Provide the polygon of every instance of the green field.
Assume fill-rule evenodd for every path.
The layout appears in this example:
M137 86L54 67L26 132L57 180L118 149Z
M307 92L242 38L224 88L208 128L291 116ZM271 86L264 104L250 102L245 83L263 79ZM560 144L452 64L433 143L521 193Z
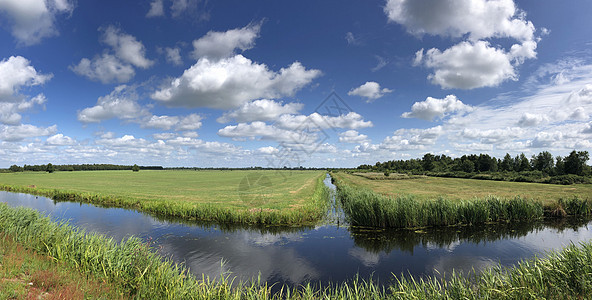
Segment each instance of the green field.
M47 173L39 172L0 173L0 185L4 186L4 190L18 191L48 196L58 200L70 200L132 208L160 215L166 215L190 219L197 219L210 221L240 223L292 224L311 223L324 214L324 204L327 200L323 199L320 191L323 187L324 171L275 171L271 170L259 171L250 170L216 171L171 170L157 171L143 170L139 172L125 171L88 171Z
M336 180L341 180L345 183L354 186L368 188L380 194L394 197L412 195L419 201L436 199L442 197L451 200L469 200L475 198L481 199L491 195L506 198L511 198L518 196L523 198L541 201L544 205L556 202L559 198L568 198L576 196L582 199L592 199L592 184L559 185L485 180L433 177L426 177L396 180L371 180L363 177L341 172L332 174Z

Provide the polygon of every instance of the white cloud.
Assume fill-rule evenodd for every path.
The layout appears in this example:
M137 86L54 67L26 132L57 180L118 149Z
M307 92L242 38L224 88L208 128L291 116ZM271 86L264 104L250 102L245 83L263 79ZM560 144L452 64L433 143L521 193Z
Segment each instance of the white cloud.
M250 24L242 28L238 28L222 32L209 31L205 36L193 41L194 50L192 54L195 59L206 58L213 60L230 57L234 54L235 49L239 49L243 51L253 48L255 44L255 39L259 37L261 23L257 23L253 24Z
M145 122L141 124L141 127L146 128L155 128L159 129L168 130L172 128L174 126L179 123L179 117L173 116L167 116L165 115L161 116L157 116L153 115Z
M171 13L173 17L178 17L182 14L197 9L198 0L172 0L171 9Z
M518 119L517 125L521 127L530 127L537 126L541 124L549 121L548 117L546 115L536 114L527 113L523 113L519 120Z
M32 125L28 124L21 124L23 125L11 126L5 126L7 125L0 126L0 140L11 142L17 141L21 141L25 139L33 137L46 136L52 135L56 133L57 129L57 125L50 126L45 128Z
M295 62L287 68L283 68L276 72L270 71L266 65L255 63L239 54L235 56L217 61L212 61L206 58L199 59L197 63L185 71L181 77L175 79L167 86L152 94L152 98L159 101L168 106L197 107L205 107L225 109L238 107L247 102L259 98L274 98L284 96L291 96L322 73L318 70L307 70L299 62Z
M149 114L147 110L143 108L136 102L137 98L134 89L124 85L120 85L113 90L109 95L99 97L96 106L86 108L79 112L78 113L78 120L84 123L96 123L113 118L126 119L128 120L138 118Z
M182 58L180 54L180 49L178 48L172 48L166 47L165 50L164 48L167 62L171 63L174 65L179 66L183 64Z
M146 17L157 17L164 16L164 11L163 0L153 0L150 4L150 9L146 15Z
M469 139L478 139L484 144L496 144L510 141L514 139L521 138L525 132L521 128L513 127L509 127L505 128L499 128L483 130L479 129L469 128L465 128L460 134L462 138Z
M266 121L274 120L284 114L296 114L303 108L303 104L299 103L291 103L283 104L283 102L277 102L273 100L265 99L261 99L250 102L244 103L240 108L224 113L221 117L216 120L220 123L224 123L231 122L231 120L235 120L239 122Z
M116 82L123 83L129 81L135 74L134 68L130 65L124 63L114 56L106 53L101 56L96 56L91 60L84 58L76 65L70 67L73 72L86 77L92 80L97 80L106 84Z
M359 42L356 38L352 32L347 32L345 38L348 44L353 45L358 45L359 43Z
M377 99L382 97L386 94L393 91L385 87L381 89L380 85L376 82L366 82L366 83L356 88L349 91L347 95L354 95L366 98L366 102L371 102Z
M195 130L200 128L202 124L201 120L203 119L200 115L196 114L191 114L187 116L182 118L181 118L180 122L177 125L176 130L179 131L186 131Z
M351 112L347 114L333 117L331 116L326 116L315 113L307 116L305 115L281 115L277 120L275 124L278 127L285 129L294 130L306 128L319 128L323 129L334 128L338 128L357 129L371 127L374 125L371 121L364 121L362 116L354 112Z
M58 14L69 14L74 10L74 5L70 1L64 0L2 0L0 3L0 15L7 16L8 21L12 24L12 36L17 39L18 44L27 46L39 43L44 38L58 35L59 33L54 22Z
M133 36L122 32L120 29L114 26L110 26L105 29L98 29L104 32L100 41L112 47L112 53L106 50L102 55L97 55L91 60L83 57L77 65L70 66L70 69L77 74L84 76L92 80L97 80L103 83L111 83L115 82L122 83L129 81L135 74L134 66L146 69L153 65L153 61L145 58L145 46Z
M118 58L137 67L143 68L147 68L153 65L155 63L145 57L145 48L143 44L137 40L134 36L124 33L118 28L114 26L108 26L104 31L102 41L107 45L111 46Z
M40 85L53 78L51 74L41 74L31 65L29 60L21 56L12 56L7 59L2 59L0 62L0 102L10 101L14 101L22 87Z
M368 136L363 134L361 134L355 130L349 130L338 134L340 135L339 136L339 142L346 143L361 143L368 142Z
M415 61L417 64L420 56L425 66L435 71L427 77L431 82L445 88L473 89L483 87L491 87L496 86L507 80L517 80L517 75L512 62L519 58L507 53L502 49L491 47L489 43L485 41L470 42L464 41L447 49L443 52L435 48L429 49L424 55L416 56Z
M20 113L30 109L38 105L42 105L46 102L46 98L42 93L28 100L22 100L19 102L0 102L0 123L11 125L16 125L20 123L22 117Z
M445 88L469 89L496 86L507 80L517 80L516 67L528 59L536 58L537 39L534 35L536 30L532 22L525 20L525 13L517 8L513 0L488 1L484 0L433 0L421 1L399 0L388 0L385 11L390 21L404 25L410 33L419 36L427 34L456 38L467 37L469 41L463 41L443 51L433 48L424 53L423 49L417 52L413 63L415 66L422 65L435 70L428 77L432 83ZM510 47L509 51L491 46L486 39L505 38L519 41Z
M412 111L403 113L402 118L417 118L429 121L433 121L435 117L440 119L452 113L459 113L468 112L474 109L469 105L465 104L454 95L448 95L443 99L439 99L431 97L427 97L425 101L419 102L415 102L412 106Z
M73 145L77 142L72 138L67 136L65 136L62 134L56 134L52 136L47 138L46 142L48 145L57 146L62 146Z
M587 134L592 134L592 122L589 122L589 123L585 125L585 126L581 131L582 133Z
M513 0L490 1L484 0L427 0L423 1L405 0L388 0L384 9L390 21L396 22L406 27L410 33L420 36L424 34L447 36L455 38L462 37L468 34L469 38L474 41L486 38L512 38L522 41L533 40L535 28L532 22L525 20L525 14L517 8Z
M279 151L280 150L272 146L268 146L266 147L261 147L256 150L256 153L269 155L278 153Z
M423 129L402 129L396 130L392 136L386 137L380 145L380 148L390 150L420 150L424 149L428 146L434 145L440 136L444 134L443 126L439 126Z

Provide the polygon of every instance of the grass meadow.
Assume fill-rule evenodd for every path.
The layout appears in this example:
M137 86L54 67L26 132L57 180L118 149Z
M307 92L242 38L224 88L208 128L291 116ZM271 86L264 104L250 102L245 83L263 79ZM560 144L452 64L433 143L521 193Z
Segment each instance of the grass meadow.
M88 171L47 173L41 172L0 173L0 189L46 196L57 200L86 202L96 204L135 209L157 215L226 223L252 223L276 225L301 225L314 223L325 215L328 202L326 189L322 182L325 173L321 171L282 171L266 170L262 171L246 170L221 171L215 170L171 170L157 171L143 170L139 172L125 171Z
M361 188L366 188L383 195L393 197L412 195L414 199L421 201L438 199L442 197L452 201L467 200L477 198L482 199L492 195L503 198L513 198L518 196L524 199L536 200L541 202L545 205L551 205L561 198L571 198L575 196L582 199L592 199L592 184L559 185L535 183L514 182L438 177L421 177L397 180L371 180L364 177L335 171L332 175L336 180L340 180L346 184ZM394 178L397 174L391 174Z

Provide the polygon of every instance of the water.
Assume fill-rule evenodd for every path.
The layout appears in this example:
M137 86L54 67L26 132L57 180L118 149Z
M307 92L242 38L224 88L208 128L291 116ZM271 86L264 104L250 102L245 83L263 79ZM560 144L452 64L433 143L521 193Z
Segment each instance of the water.
M308 228L246 227L220 226L209 224L185 224L170 220L163 220L130 210L115 208L101 208L86 204L67 202L56 202L47 198L23 194L0 192L0 201L12 206L23 206L30 207L49 215L55 220L68 220L72 225L113 237L118 240L134 235L151 242L162 255L184 263L197 275L205 274L211 277L230 272L241 279L247 280L260 275L262 280L288 284L294 286L308 281L325 283L346 281L359 274L364 278L371 277L387 284L394 275L407 274L422 276L449 273L453 270L465 272L474 269L479 270L499 263L505 266L510 266L521 260L543 255L548 250L559 249L571 243L578 243L592 238L589 220L574 220L559 222L541 222L473 227L459 227L427 230L418 232L406 230L375 230L343 226L343 221L337 209L333 209L331 224ZM328 178L324 183L333 187Z

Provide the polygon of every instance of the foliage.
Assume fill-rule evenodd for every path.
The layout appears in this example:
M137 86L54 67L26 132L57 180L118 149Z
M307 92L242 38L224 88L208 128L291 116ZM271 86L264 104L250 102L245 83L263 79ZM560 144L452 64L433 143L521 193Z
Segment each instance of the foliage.
M132 167L132 171L135 172L139 172L140 168L137 164L134 164Z

